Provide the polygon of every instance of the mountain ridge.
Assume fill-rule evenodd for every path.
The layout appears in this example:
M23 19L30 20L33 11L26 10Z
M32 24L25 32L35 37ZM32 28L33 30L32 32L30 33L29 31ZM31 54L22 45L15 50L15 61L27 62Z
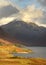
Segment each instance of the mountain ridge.
M7 24L2 26L2 27L5 31L9 33L9 35L15 39L15 38L22 42L23 42L25 43L21 43L27 46L46 46L46 28L38 26L35 24L33 23L29 24L31 23L28 24L23 21L17 21L15 20Z

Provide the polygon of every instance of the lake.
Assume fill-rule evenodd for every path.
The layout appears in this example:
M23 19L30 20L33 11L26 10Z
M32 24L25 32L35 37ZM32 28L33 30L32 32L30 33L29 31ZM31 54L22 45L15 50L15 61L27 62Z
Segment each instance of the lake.
M21 53L14 53L14 56L20 56L27 57L31 57L36 58L36 57L40 58L38 57L42 58L46 58L46 47L27 47L25 48L30 49L34 52L32 53L27 53L29 54Z

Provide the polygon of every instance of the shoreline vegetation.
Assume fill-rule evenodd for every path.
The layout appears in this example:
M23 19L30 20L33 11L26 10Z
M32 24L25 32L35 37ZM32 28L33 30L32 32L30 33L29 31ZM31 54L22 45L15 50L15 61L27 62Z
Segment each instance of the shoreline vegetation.
M4 46L0 46L0 58L10 57L14 57L14 52L15 54L18 53L26 53L24 54L32 53L32 50L24 48L22 48L12 45L2 45Z
M5 58L5 57L13 57L14 56L13 53L32 53L32 50L29 49L26 49L26 48L21 48L21 47L18 47L19 45L16 43L17 45L14 45L14 44L8 41L5 40L4 39L0 39L0 58ZM18 45L18 46L17 45Z
M32 58L27 58L20 56L15 56L15 57L11 54L8 52L16 52L14 53L19 52L21 52L19 51L24 52L30 53L29 52L29 50L25 49L22 50L22 48L20 51L20 48L16 47L12 45L13 46L0 46L0 65L46 65L46 59L42 58L34 58L30 57ZM32 52L32 50L30 50L31 54ZM18 51L15 50L19 49Z
M11 53L15 52L13 53L33 53L33 51L29 49L18 47L17 46L12 44L9 42L1 40L0 45L0 65L46 65L46 59L42 58L34 58L30 57L32 58L26 58L21 56L17 56L13 57L15 56ZM6 43L8 44L5 44ZM10 44L10 45L9 46L9 44Z

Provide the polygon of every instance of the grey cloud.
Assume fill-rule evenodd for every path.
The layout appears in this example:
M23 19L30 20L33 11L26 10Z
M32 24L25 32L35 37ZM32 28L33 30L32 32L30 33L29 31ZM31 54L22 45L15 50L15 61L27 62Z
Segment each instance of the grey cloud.
M1 8L0 9L0 18L5 17L9 17L11 15L19 12L19 10L11 5L7 5L9 6L5 6Z
M41 11L44 13L42 15L44 16L37 18L33 18L33 22L37 22L44 25L45 24L46 26L46 12L45 11Z
M20 0L18 1L22 1L24 0Z
M44 25L45 24L46 24L46 17L44 18L40 18L35 21L39 21L37 22Z
M41 5L46 7L46 0L37 0Z
M39 18L39 22L43 24L46 24L46 12L44 10L43 13L43 17L41 18Z

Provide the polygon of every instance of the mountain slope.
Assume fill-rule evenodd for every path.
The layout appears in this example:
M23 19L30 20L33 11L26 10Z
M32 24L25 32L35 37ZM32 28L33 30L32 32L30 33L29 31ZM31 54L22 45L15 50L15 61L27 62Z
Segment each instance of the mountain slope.
M2 27L5 31L9 33L10 36L15 39L15 38L22 42L23 42L25 43L21 43L27 46L46 46L46 28L37 26L36 24L32 23L30 23L28 24L23 21L17 21L15 20L10 23L6 25L3 25Z
M0 27L0 38L6 36L6 34L4 30Z
M12 53L28 53L33 51L31 50L29 50L25 48L21 48L17 46L16 47L17 43L16 44L15 46L13 42L10 41L13 39L8 38L10 37L6 35L8 34L0 27L0 58L4 58L9 57L7 58L12 57L14 57L14 54ZM17 41L16 40L16 42L17 42Z

